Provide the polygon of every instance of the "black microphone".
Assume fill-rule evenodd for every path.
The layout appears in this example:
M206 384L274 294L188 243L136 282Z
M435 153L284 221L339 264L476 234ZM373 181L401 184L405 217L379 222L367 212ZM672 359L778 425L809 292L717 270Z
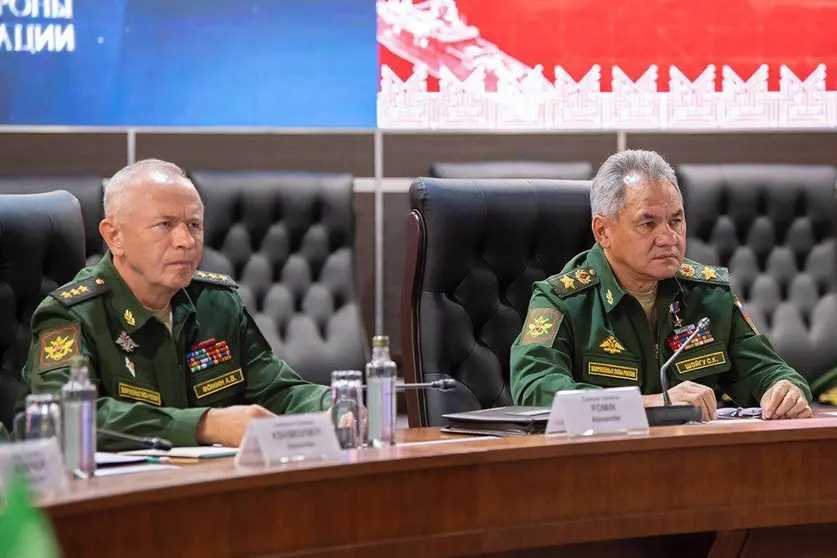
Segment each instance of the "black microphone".
M434 389L440 391L451 391L455 389L457 383L455 379L442 379L431 382L396 384L396 390L417 389ZM367 389L367 385L363 384L363 390Z
M166 439L155 437L141 437L105 429L97 428L97 435L99 436L124 441L132 442L144 449L155 449L165 451L173 449L173 443Z
M660 377L663 396L664 406L646 407L646 414L650 425L655 426L683 424L687 422L700 422L702 418L701 407L694 405L672 405L668 390L668 384L666 374L668 368L702 330L708 326L710 322L709 318L705 317L699 320L695 329L663 365L660 370Z
M455 379L440 379L432 382L416 383L406 383L397 386L397 389L434 389L440 391L451 391L455 389L457 383Z

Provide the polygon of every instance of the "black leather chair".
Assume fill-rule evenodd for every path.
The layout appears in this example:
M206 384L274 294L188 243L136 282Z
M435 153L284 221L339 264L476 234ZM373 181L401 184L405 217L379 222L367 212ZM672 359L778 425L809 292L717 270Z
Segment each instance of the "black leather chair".
M760 329L768 334L777 352L810 381L837 364L837 290L835 286L835 206L834 195L837 169L830 166L740 164L736 165L682 165L677 169L684 195L688 227L688 256L701 262L729 267L732 287Z
M402 301L402 341L404 345L404 375L407 382L453 378L459 381L455 392L419 392L412 389L406 396L410 427L444 425L442 414L512 404L509 388L509 357L511 344L522 328L534 282L559 272L570 258L592 245L588 182L552 180L470 180L418 178L410 186L411 211L407 220L407 249Z
M26 361L31 340L30 325L32 314L41 301L53 290L72 279L85 263L84 229L79 201L65 190L48 193L23 195L0 195L0 420L11 431L14 406L21 391L21 371Z
M84 224L86 251L86 265L93 265L100 260L105 251L105 245L98 231L99 222L104 218L103 199L103 181L101 177L91 176L45 177L0 177L0 195L9 194L29 194L64 190L70 192L80 203Z
M331 371L339 369L363 369L368 355L366 338L355 293L353 267L354 231L353 178L348 175L311 174L274 172L195 172L190 175L204 200L206 215L205 246L201 269L231 275L239 284L242 298L276 354L309 381L328 385Z
M593 175L593 169L591 164L586 162L569 162L559 163L532 161L494 161L490 162L459 162L455 163L439 162L430 166L430 177L443 178L489 179L511 179L515 178L526 179L553 179L584 180L591 179Z

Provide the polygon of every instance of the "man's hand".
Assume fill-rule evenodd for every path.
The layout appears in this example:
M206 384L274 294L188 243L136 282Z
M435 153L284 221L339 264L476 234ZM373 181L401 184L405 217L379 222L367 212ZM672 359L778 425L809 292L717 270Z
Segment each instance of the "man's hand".
M197 440L199 444L205 445L220 444L226 447L238 447L250 422L255 418L273 417L277 415L258 405L249 405L245 406L233 406L225 408L211 408L202 417L198 424L197 431Z
M787 380L780 380L768 389L761 398L762 418L766 419L807 418L812 416L812 411L801 389Z
M709 387L689 381L685 381L668 390L669 396L673 405L683 404L700 406L702 413L702 418L705 422L716 418L717 403L714 391ZM643 396L644 406L662 406L664 403L662 394L655 394L657 395Z

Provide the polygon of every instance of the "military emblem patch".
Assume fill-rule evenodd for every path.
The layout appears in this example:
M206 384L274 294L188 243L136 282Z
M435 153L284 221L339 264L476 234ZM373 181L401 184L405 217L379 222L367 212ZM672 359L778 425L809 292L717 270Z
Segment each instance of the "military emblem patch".
M679 269L680 274L685 277L690 278L695 276L696 274L695 268L689 264L683 263Z
M40 334L40 368L42 371L60 367L68 364L73 357L79 354L79 329L77 323L67 326L46 331Z
M536 308L529 311L527 318L522 338L522 345L534 344L551 345L555 338L563 316L557 310L548 308Z
M619 354L625 351L625 348L614 335L610 334L599 346L602 350L610 354Z
M608 303L611 307L614 303L614 298L612 293L610 289L608 289L606 293L606 299Z
M131 339L127 332L122 331L118 337L114 342L124 351L129 353L133 351L140 346Z

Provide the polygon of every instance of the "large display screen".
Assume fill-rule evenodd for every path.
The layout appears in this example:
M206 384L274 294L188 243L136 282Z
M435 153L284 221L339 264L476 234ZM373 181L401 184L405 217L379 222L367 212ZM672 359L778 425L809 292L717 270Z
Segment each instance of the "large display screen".
M378 101L378 124L383 128L455 129L753 129L834 128L837 121L837 0L381 0L377 2L381 84Z
M371 127L376 126L377 50L374 0L0 0L0 125L124 126Z

